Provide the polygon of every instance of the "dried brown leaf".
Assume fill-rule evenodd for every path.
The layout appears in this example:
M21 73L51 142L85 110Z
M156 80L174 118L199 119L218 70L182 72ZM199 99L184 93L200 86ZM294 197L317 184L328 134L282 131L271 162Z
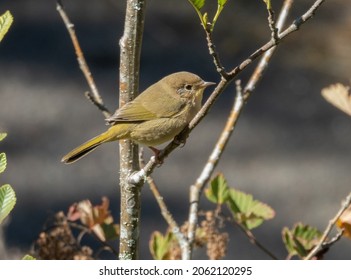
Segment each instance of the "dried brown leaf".
M322 92L322 96L330 103L336 107L340 110L351 116L351 98L349 90L350 88L339 83L337 83L323 89Z
M344 230L343 235L351 239L351 206L349 206L343 213L337 221L337 223L336 223L339 228Z

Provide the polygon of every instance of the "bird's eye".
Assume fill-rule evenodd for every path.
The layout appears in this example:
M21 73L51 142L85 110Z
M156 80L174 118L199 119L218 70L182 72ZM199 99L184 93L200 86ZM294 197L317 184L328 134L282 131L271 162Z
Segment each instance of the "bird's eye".
M183 86L185 87L184 88L187 90L192 90L192 85L188 84L187 84Z

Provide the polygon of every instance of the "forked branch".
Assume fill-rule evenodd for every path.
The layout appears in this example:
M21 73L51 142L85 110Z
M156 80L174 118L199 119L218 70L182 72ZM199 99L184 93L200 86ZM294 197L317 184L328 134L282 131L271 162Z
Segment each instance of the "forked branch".
M214 47L211 37L207 38L210 49L209 50L214 60L216 69L219 69L219 73L222 78L208 99L186 129L178 135L179 138L186 139L190 133L206 115L219 96L226 88L237 76L240 73L253 62L269 50L279 44L283 40L296 31L306 22L311 19L316 12L318 8L322 5L325 0L316 0L312 6L301 16L295 20L293 22L290 26L283 31L279 33L278 38L272 38L264 45L253 53L229 72L225 72L223 67L220 62L219 56ZM156 161L152 156L148 163L139 171L134 173L129 177L129 181L135 183L143 181L145 177L151 174L158 163ZM175 149L180 145L179 141L172 141L161 151L158 157L160 162L161 162ZM285 13L288 9L281 10ZM285 7L292 5L290 0L289 0L290 4Z

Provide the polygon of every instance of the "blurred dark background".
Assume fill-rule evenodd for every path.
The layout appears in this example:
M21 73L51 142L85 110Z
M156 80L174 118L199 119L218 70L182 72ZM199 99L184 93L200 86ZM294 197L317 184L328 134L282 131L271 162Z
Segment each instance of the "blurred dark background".
M287 255L280 237L283 226L291 227L299 221L313 225L322 230L339 209L341 200L350 192L351 119L324 101L320 94L322 88L334 82L349 83L351 66L351 7L348 0L325 1L314 18L281 44L263 80L247 104L224 156L217 169L225 174L230 185L250 193L276 209L276 217L255 231L257 237L279 257L283 258ZM119 213L118 162L118 144L105 145L78 163L68 166L61 164L60 159L68 150L106 129L102 115L83 95L88 87L79 69L70 39L55 6L55 1L41 0L0 0L0 13L10 10L14 17L14 24L0 46L0 130L9 134L0 146L8 155L8 168L1 176L1 184L10 183L16 191L18 200L10 218L0 231L0 259L19 258L30 249L47 219L60 209L66 211L73 202L88 199L98 204L103 195L111 198L111 209L117 221ZM182 70L191 71L210 81L219 81L207 49L206 41L196 14L187 1L149 0L147 6L143 47L141 58L141 90L170 73ZM118 73L119 51L118 41L123 31L125 0L65 0L64 5L75 26L80 43L99 89L109 109L113 111L118 105ZM180 224L187 216L189 187L199 174L224 124L234 97L234 87L230 86L220 98L204 121L194 130L185 147L174 152L161 168L155 170L154 177L171 211ZM215 29L214 39L224 64L229 70L269 39L265 7L260 1L230 0ZM149 189L146 185L142 192L141 258L149 260L148 241L153 230L164 232L167 226ZM266 255L252 245L236 227L227 227L231 235L227 259L267 259ZM328 259L349 259L351 255L351 240L342 239L327 254ZM310 0L296 1L293 6L288 22L304 12L314 1ZM252 66L239 76L245 82L253 70ZM195 258L205 258L204 251L197 251ZM273 1L277 11L283 1ZM202 208L212 207L203 201Z

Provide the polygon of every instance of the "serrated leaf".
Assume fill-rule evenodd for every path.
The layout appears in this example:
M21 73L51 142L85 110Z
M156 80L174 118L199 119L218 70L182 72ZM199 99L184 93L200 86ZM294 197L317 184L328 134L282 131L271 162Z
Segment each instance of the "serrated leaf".
M198 10L201 10L205 3L205 0L189 0L192 4L194 7L195 8Z
M315 228L308 225L304 225L299 223L294 226L295 227L291 230L286 227L282 231L282 235L283 241L288 252L290 256L296 255L302 258L308 255L308 254L318 242L322 234L319 230Z
M13 17L9 11L7 11L2 15L0 17L0 42L1 42L5 35L8 31L13 21Z
M24 260L36 260L36 258L32 256L27 254L28 255L26 255L21 259Z
M0 141L1 141L6 138L7 134L8 133L0 133Z
M351 239L351 206L349 206L343 213L339 218L336 223L337 227L344 230L342 235Z
M257 200L254 200L252 195L239 191L234 188L229 189L228 204L233 216L236 220L238 222L248 229L250 230L262 224L265 220L272 219L275 215L274 210L268 205L261 202Z
M292 237L290 231L287 227L284 227L282 230L282 238L286 248L290 255L290 252L294 252L295 251L294 246L293 238Z
M339 83L337 83L323 89L322 90L322 96L330 103L340 110L347 114L351 116L351 96L349 90L350 88L343 85Z
M4 153L0 153L0 173L4 172L5 168L6 170L7 163L6 154Z
M152 255L155 260L164 260L169 259L170 250L172 242L174 237L172 232L168 232L165 236L161 233L159 231L155 231L152 235L149 244L149 248Z
M294 248L299 256L306 256L308 253L307 249L304 246L296 236L292 236L292 237L294 244Z
M13 208L16 202L16 196L14 191L10 185L8 184L6 184L1 187L0 188L0 225L5 218L6 218Z
M214 203L218 204L222 204L226 202L229 194L228 185L225 178L223 174L219 174L213 179L212 180L209 187L205 190L205 194L208 199L209 200Z

